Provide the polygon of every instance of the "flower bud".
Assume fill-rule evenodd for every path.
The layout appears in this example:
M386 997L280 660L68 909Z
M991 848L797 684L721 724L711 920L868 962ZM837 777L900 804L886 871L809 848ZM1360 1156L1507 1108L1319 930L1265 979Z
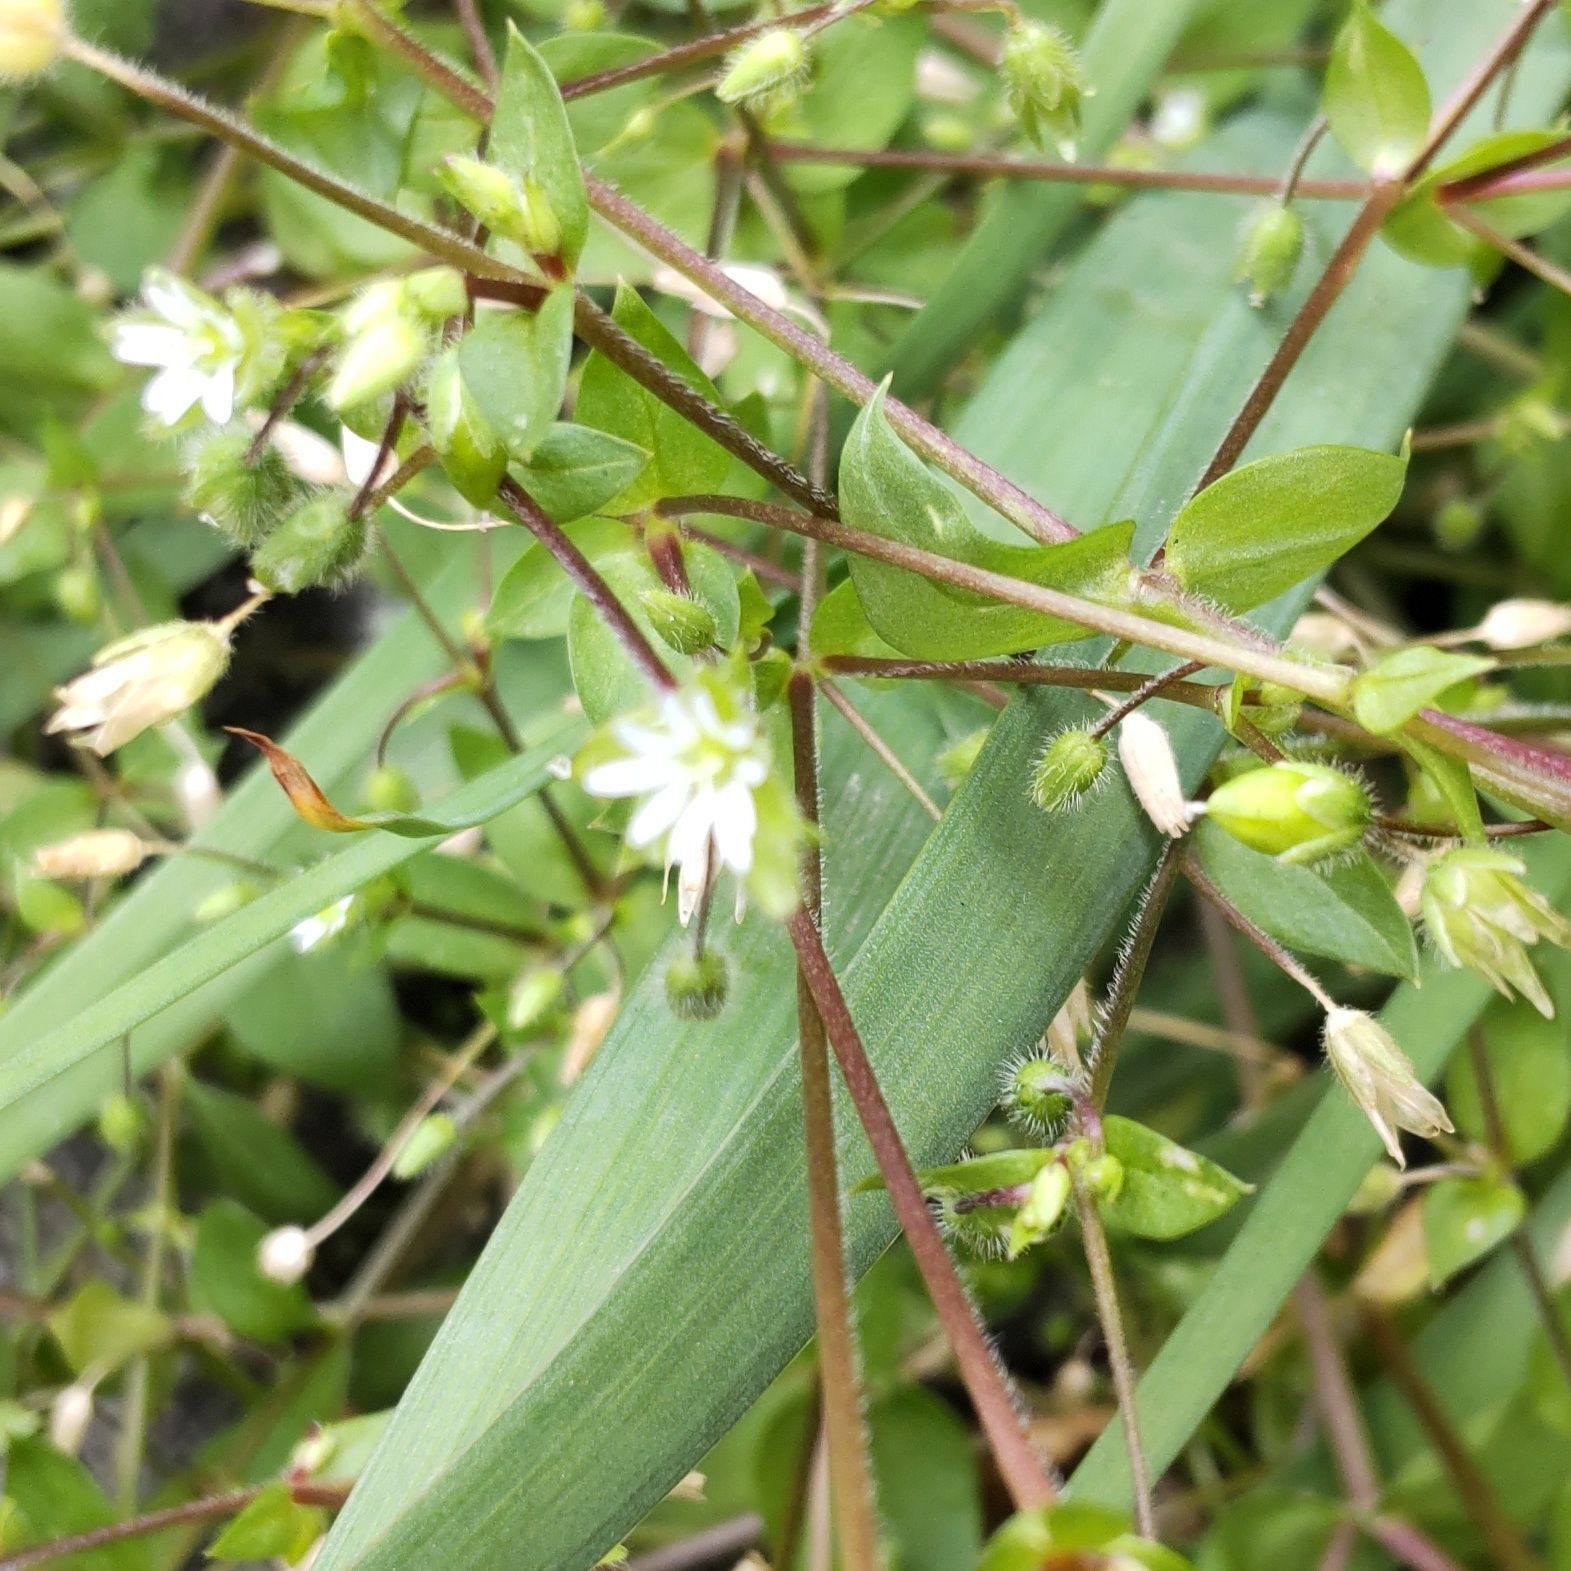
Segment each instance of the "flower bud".
M94 1396L91 1386L78 1382L65 1387L56 1395L50 1409L47 1433L51 1445L67 1455L75 1456L80 1450L94 1414Z
M452 266L436 266L410 274L402 283L403 298L412 310L435 325L467 311L469 302L464 274Z
M651 625L663 641L679 653L691 656L713 647L718 639L718 625L712 611L697 597L659 587L644 591L639 597Z
M520 180L498 167L473 158L454 155L446 160L440 172L443 183L456 200L494 235L517 242L532 255L557 255L561 244L561 226L555 211L541 183L527 176Z
M1460 551L1473 545L1482 532L1485 522L1484 510L1476 500L1464 497L1454 497L1439 508L1433 520L1433 531L1437 543L1443 550Z
M999 61L1008 102L1029 139L1040 147L1053 140L1064 158L1072 159L1075 155L1082 102L1090 93L1077 50L1063 33L1051 25L1022 19L1010 25Z
M957 790L973 768L990 732L989 727L979 727L937 755L935 762L939 774L951 790Z
M517 1033L524 1033L537 1026L560 999L564 986L562 973L555 968L542 967L525 971L514 983L509 993L505 1018L508 1030Z
M109 1096L100 1106L97 1116L97 1130L100 1138L109 1149L122 1156L131 1156L140 1146L146 1123L141 1104L133 1097L121 1092Z
M63 0L0 0L0 78L13 79L34 75L46 69L57 58L65 24Z
M97 621L102 609L102 601L98 573L89 563L79 563L62 568L55 577L52 587L53 598L63 615L77 624L89 625Z
M1360 1011L1333 1007L1327 1014L1324 1027L1324 1046L1328 1061L1347 1092L1369 1118L1394 1162L1405 1168L1405 1160L1396 1131L1406 1129L1427 1139L1454 1128L1442 1104L1419 1082L1410 1063L1388 1031L1372 1017Z
M294 594L311 587L342 584L358 569L367 548L367 527L364 517L351 517L343 494L327 493L310 500L290 514L251 557L251 572L258 582L275 593Z
M807 81L810 63L807 47L801 35L790 28L780 27L762 33L738 46L730 56L725 73L715 90L718 98L724 103L740 103L757 112L766 112L789 102L798 96Z
M699 953L684 950L673 959L667 969L665 980L667 1000L673 1014L681 1020L706 1021L716 1018L724 1008L728 993L728 969L722 956L713 950L707 949Z
M1152 823L1163 833L1173 837L1184 835L1191 825L1191 809L1185 799L1174 753L1166 731L1155 721L1137 710L1124 718L1119 727L1119 755L1132 791Z
M1057 733L1038 757L1032 772L1030 794L1036 805L1050 812L1072 807L1103 780L1109 752L1105 741L1085 728L1070 728Z
M1491 649L1504 651L1528 648L1566 637L1571 631L1571 607L1554 602L1528 598L1513 598L1494 605L1474 630L1474 637Z
M36 847L32 856L32 870L39 877L56 879L77 880L119 876L137 868L148 855L148 847L135 833L121 829L101 829L82 832L65 840Z
M1062 1162L1054 1161L1044 1166L1032 1182L1028 1197L1015 1216L1008 1238L1007 1255L1014 1259L1026 1248L1047 1238L1061 1221L1072 1190L1072 1181L1068 1170Z
M1093 1199L1102 1204L1109 1204L1117 1199L1122 1190L1125 1176L1125 1168L1120 1159L1110 1153L1103 1152L1088 1159L1081 1169L1082 1178Z
M1360 781L1330 766L1297 760L1286 760L1236 776L1214 790L1205 805L1206 816L1245 844L1288 863L1309 863L1354 845L1361 839L1373 812L1368 792Z
M176 621L151 626L105 647L95 658L91 669L55 693L60 705L45 727L48 733L73 732L96 753L106 755L150 727L166 723L203 698L222 676L229 660L229 629L221 623Z
M306 1231L298 1226L289 1225L275 1229L262 1239L257 1252L257 1267L262 1276L275 1283L289 1285L301 1280L309 1270L314 1260L315 1249Z
M379 812L410 814L420 806L420 794L407 773L396 766L385 765L373 771L366 784L365 799L369 809Z
M301 496L302 488L278 450L267 443L252 463L246 461L253 439L251 432L243 430L219 430L199 443L190 455L190 472L185 491L186 503L236 545L246 550L254 549Z
M395 312L373 318L363 329L353 333L346 343L325 397L332 408L343 410L391 392L416 372L429 349L428 334L402 314Z
M1449 963L1477 971L1507 998L1515 990L1548 1019L1554 1016L1554 1005L1528 955L1528 948L1542 938L1562 948L1571 948L1571 924L1524 881L1525 863L1508 853L1488 848L1462 847L1439 856L1426 869L1420 897L1421 914L1430 940Z
M1237 280L1248 285L1250 303L1259 309L1290 283L1304 248L1304 224L1295 209L1279 201L1272 201L1257 210L1246 224L1236 275Z
M409 1180L426 1171L446 1154L457 1141L460 1128L450 1114L434 1113L421 1120L394 1161L391 1172L396 1179Z
M1008 1074L1002 1099L1006 1113L1045 1133L1055 1128L1067 1115L1072 1105L1070 1080L1061 1064L1046 1056L1032 1056L1022 1061Z

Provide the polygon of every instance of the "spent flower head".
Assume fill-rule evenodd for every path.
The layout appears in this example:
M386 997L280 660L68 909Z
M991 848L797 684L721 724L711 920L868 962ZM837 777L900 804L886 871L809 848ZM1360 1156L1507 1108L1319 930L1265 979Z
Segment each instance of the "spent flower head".
M1185 798L1172 746L1164 727L1137 709L1125 717L1119 724L1119 755L1132 791L1152 823L1163 833L1176 838L1186 833L1191 825L1194 810Z
M625 837L635 850L663 845L665 868L678 868L679 916L686 924L711 878L730 870L769 909L780 915L792 908L795 896L791 867L800 827L790 797L772 774L773 749L754 704L747 670L733 662L700 668L679 687L661 693L652 708L615 720L580 759L582 785L596 797L636 799Z
M1476 970L1507 998L1515 990L1546 1017L1553 1017L1554 1006L1527 952L1541 938L1563 948L1571 948L1571 924L1524 881L1525 863L1509 853L1485 847L1464 847L1444 853L1427 866L1419 903L1428 938L1450 964Z
M124 829L106 828L85 831L61 841L38 846L32 853L32 870L37 876L50 879L79 880L118 876L134 870L146 859L152 848L133 832Z
M144 278L141 308L123 315L111 331L111 351L122 363L155 369L141 396L144 410L167 427L179 425L198 405L208 419L219 425L229 422L237 409L257 398L278 375L287 357L286 335L281 331L278 307L261 295L237 289L223 303L163 268L150 268Z
M45 726L47 733L73 732L99 755L106 755L151 727L169 722L206 695L220 678L228 665L231 633L238 616L219 622L172 621L143 629L105 647L94 659L91 669L55 692L60 705Z
M1074 159L1083 99L1092 95L1077 50L1064 33L1049 24L1023 19L1013 22L1006 35L999 62L1008 102L1029 139L1041 147L1053 141L1064 158Z
M1347 1092L1369 1118L1395 1163L1406 1166L1397 1131L1407 1130L1427 1139L1454 1129L1442 1104L1420 1083L1411 1064L1389 1032L1378 1021L1364 1012L1333 1006L1326 1015L1323 1037L1327 1059Z

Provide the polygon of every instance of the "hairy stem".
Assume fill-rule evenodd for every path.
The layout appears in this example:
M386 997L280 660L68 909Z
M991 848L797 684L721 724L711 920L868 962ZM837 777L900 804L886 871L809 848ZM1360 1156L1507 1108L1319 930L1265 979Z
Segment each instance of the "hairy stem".
M954 1350L959 1369L1007 1488L1019 1508L1046 1504L1057 1496L1056 1486L1032 1446L998 1364L941 1237L812 918L804 906L786 922L807 981L911 1251Z

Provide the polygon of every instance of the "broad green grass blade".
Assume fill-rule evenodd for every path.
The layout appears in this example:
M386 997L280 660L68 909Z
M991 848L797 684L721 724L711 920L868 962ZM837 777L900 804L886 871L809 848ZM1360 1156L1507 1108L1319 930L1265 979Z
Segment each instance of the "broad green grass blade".
M563 717L523 753L474 780L425 812L442 833L421 839L378 831L355 837L353 844L287 879L229 917L205 930L52 1030L22 1046L0 1064L0 1106L12 1110L142 1024L285 936L297 923L426 850L443 835L490 821L539 789L548 779L548 763L583 738L583 722ZM110 1061L110 1076L119 1075L118 1061Z
M454 1567L572 1570L592 1563L708 1446L799 1346L810 1328L789 965L777 937L749 927L734 944L740 984L727 1016L711 1029L673 1026L659 997L658 966L633 996L462 1295L323 1553L318 1571L404 1571L437 1551ZM868 845L880 818L831 800L829 930L851 1003L917 1162L948 1159L993 1102L999 1062L1035 1038L1118 921L1148 868L1155 841L1125 793L1112 789L1069 819L1020 812L1024 777L1043 733L1086 711L1074 697L1034 693L1011 704L967 784L864 942L887 873L911 848L911 820L890 842ZM1152 544L1191 486L1285 321L1250 311L1228 281L1232 260L1215 242L1238 222L1238 204L1187 197L1137 203L1113 221L989 380L957 434L1087 526L1134 514ZM1378 249L1261 435L1261 452L1338 439L1394 448L1466 303L1463 279L1420 272ZM1300 126L1268 119L1247 123L1207 152L1247 167L1281 168ZM1437 78L1451 82L1511 13L1505 0L1448 22ZM893 1235L884 1201L868 1195L851 1204L851 1247L862 1270ZM1564 57L1530 59L1518 88L1522 113L1547 104L1567 80ZM1218 743L1209 723L1183 716L1172 722L1189 774L1196 775ZM872 1166L846 1115L841 1139L852 1182ZM882 722L898 746L913 747L908 716ZM1158 1406L1188 1424L1190 1409L1158 1387Z

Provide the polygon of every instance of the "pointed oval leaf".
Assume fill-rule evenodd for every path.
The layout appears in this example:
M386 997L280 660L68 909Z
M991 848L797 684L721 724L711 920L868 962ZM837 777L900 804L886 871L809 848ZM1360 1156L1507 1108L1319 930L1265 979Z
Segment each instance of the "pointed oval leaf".
M1431 100L1423 69L1406 45L1374 16L1367 0L1355 0L1354 10L1335 39L1326 75L1325 110L1333 137L1353 161L1375 178L1388 179L1401 174L1423 145L1429 129Z
M1494 669L1496 662L1486 657L1445 651L1429 646L1413 646L1381 658L1355 679L1352 688L1353 713L1360 724L1378 736L1398 729L1419 712L1439 700L1449 688Z
M1209 1159L1183 1147L1138 1122L1112 1114L1103 1120L1107 1153L1118 1158L1124 1169L1123 1184L1114 1198L1099 1207L1107 1224L1116 1230L1152 1239L1171 1239L1190 1233L1223 1215L1253 1188Z

